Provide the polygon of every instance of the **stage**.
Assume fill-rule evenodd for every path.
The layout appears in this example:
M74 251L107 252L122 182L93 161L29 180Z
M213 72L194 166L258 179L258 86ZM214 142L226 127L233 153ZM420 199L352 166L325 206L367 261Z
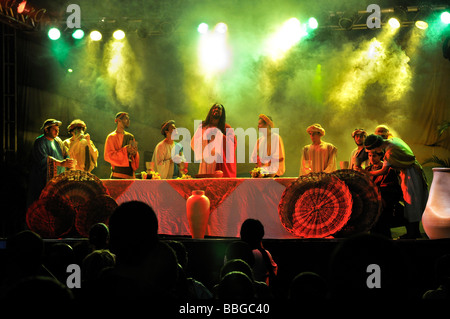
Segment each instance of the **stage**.
M284 190L296 178L223 178L217 179L209 178L205 179L148 180L101 180L110 194L119 204L127 201L136 200L147 203L155 210L159 223L159 234L166 235L186 236L190 234L188 221L186 213L186 200L191 194L193 190L204 190L211 203L209 222L205 236L222 237L239 237L240 226L245 219L252 218L260 220L265 228L265 237L272 239L290 239L298 238L285 229L280 220L278 212L278 205Z

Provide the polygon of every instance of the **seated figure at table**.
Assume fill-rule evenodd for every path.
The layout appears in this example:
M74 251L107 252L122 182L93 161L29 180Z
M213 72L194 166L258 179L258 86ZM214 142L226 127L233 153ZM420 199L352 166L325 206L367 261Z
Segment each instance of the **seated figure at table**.
M260 113L258 121L258 127L261 137L259 137L251 155L251 162L256 164L256 166L261 168L269 176L282 176L285 172L285 153L283 141L280 135L276 132L272 131L274 124L271 117Z
M183 154L183 150L181 144L174 142L173 138L177 135L175 120L168 120L161 125L161 133L165 138L160 142L156 146L153 153L152 161L155 165L155 169L159 174L162 179L170 179L179 177L183 174L187 174L187 165L186 160Z
M85 122L79 119L77 119L69 123L68 130L72 137L64 140L64 145L67 149L70 157L76 160L75 169L82 170L87 172L91 172L97 165L98 151L94 144L90 139L90 135L87 133L85 133L87 128Z

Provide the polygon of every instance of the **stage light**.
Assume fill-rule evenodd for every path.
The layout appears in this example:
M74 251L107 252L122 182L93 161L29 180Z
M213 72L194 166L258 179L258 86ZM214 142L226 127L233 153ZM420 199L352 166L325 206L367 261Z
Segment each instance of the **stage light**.
M446 11L442 13L440 17L442 23L446 24L450 24L450 13Z
M74 70L70 68L68 69L67 70L68 73L72 73L73 71Z
M230 52L227 42L227 38L224 34L217 32L213 32L202 35L199 39L198 55L199 59L200 66L205 76L210 76L225 71L229 67L231 63L231 59Z
M225 23L221 22L222 23L218 23L215 27L215 31L222 34L226 33L228 29L227 25Z
M428 23L424 21L420 20L415 22L415 26L420 29L424 30L428 28Z
M27 1L23 1L18 5L17 10L17 12L20 14L22 14L24 11L26 7L27 3Z
M75 30L72 34L72 37L75 39L82 39L84 36L84 31L80 29Z
M309 28L313 29L317 29L318 27L318 23L317 19L313 18L315 17L310 17L312 18L309 18L308 23Z
M396 29L400 27L400 21L396 18L391 18L388 20L388 24L389 24L391 28Z
M208 24L204 23L200 23L197 29L197 31L201 34L205 34L207 33L209 28Z
M271 57L274 61L281 59L286 53L288 51L302 39L303 37L309 35L306 31L306 24L301 24L299 20L295 18L291 18L285 22L277 32L269 39L268 44L268 50Z
M48 37L52 40L58 40L60 38L61 34L62 33L58 30L60 29L55 28L51 28L48 32Z
M95 30L90 33L90 36L91 40L96 41L98 41L102 39L102 34L98 31Z
M113 36L116 40L121 40L125 37L125 33L124 31L119 29L119 30L114 31Z
M353 19L345 17L341 17L343 18L340 18L338 23L340 27L344 29L345 30L351 30L353 26Z

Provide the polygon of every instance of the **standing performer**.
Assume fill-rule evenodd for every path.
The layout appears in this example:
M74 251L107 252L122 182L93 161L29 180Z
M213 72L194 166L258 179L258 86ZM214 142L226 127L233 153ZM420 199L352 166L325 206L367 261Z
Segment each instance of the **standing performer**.
M364 146L364 142L367 136L367 132L363 129L355 129L352 134L352 136L357 146L351 153L349 169L363 168L363 169L369 166L368 153Z
M381 169L368 172L371 175L378 176L386 173L390 167L400 170L401 187L405 204L405 217L409 223L406 226L407 233L402 238L420 238L421 236L419 228L419 224L427 202L428 196L428 188L425 175L421 166L416 159L410 147L402 140L396 137L385 139L379 135L371 134L366 138L365 145L367 150L374 150L378 152L385 151L384 160L383 165Z
M75 169L90 172L96 167L97 167L98 151L94 144L90 139L90 135L85 132L87 128L85 122L79 119L77 119L72 121L68 127L68 130L72 137L64 140L64 146L67 148L69 156L74 159L76 159Z
M325 131L320 124L313 124L306 129L310 136L312 144L304 146L302 155L300 175L305 175L312 172L317 173L321 172L330 173L336 170L336 166L337 148L332 144L322 141L321 137L325 135Z
M116 114L115 122L118 124L116 130L108 135L106 139L104 151L104 159L111 164L111 168L112 170L110 179L135 179L135 172L139 166L139 156L137 143L133 135L125 131L129 126L130 122L128 113L124 112L120 112Z
M75 160L68 158L66 152L65 154L62 140L58 137L59 133L59 128L62 122L54 119L47 119L43 124L41 128L43 134L36 138L33 147L29 186L27 200L27 204L28 206L38 199L47 182L55 176L65 171L65 169L73 167Z
M176 136L176 128L174 119L164 122L161 126L161 134L166 138L158 143L155 148L153 153L152 162L155 163L156 170L160 175L161 179L170 179L179 177L181 172L185 174L187 173L187 164L183 154L183 150L181 144L173 141L172 136L173 132Z
M251 156L251 161L257 164L257 166L265 169L269 176L282 176L285 172L285 153L283 141L280 135L272 131L274 124L271 117L264 114L259 114L258 127L260 129L266 130L266 133L258 139Z
M194 151L196 160L201 160L199 167L199 174L213 174L218 170L223 171L223 177L236 177L236 158L235 154L236 146L236 138L234 134L234 130L226 122L226 114L223 105L215 103L210 109L206 118L197 129L191 141L191 146Z

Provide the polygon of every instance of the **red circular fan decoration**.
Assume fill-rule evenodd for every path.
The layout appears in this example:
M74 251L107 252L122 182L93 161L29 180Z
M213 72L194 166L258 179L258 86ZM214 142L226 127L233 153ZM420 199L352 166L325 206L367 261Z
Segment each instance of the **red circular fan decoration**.
M32 204L27 212L26 220L29 228L45 238L61 237L68 234L72 230L78 230L78 235L87 236L89 231L90 226L97 222L105 222L117 205L114 199L110 197L108 191L99 178L92 174L81 170L70 170L56 176L51 180L47 184L41 193L39 200ZM72 233L76 236L76 231ZM71 227L75 224L75 228Z
M350 169L338 170L330 174L337 177L347 185L352 196L353 204L351 217L347 224L334 236L339 237L347 237L355 234L369 231L377 221L381 213L382 204L381 195L373 182L366 174Z
M70 202L76 210L86 204L90 199L94 198L98 195L107 194L107 190L99 178L92 174L91 173L79 170L70 170L58 175L49 181L41 193L40 198L51 197L56 196L63 197Z
M44 238L58 238L67 234L71 231L74 221L76 213L75 209L72 206L66 199L56 196L54 197L48 197L39 199L29 206L26 216L26 222L30 230L35 232Z
M88 238L90 229L94 224L101 223L108 225L109 221L109 218L118 205L114 199L108 195L99 195L94 198L88 201L86 204L79 208L75 221L75 226L79 234Z
M347 186L337 178L333 176L323 173L317 174L312 173L307 175L301 176L294 182L289 185L284 191L278 208L281 221L284 227L290 232L299 237L306 238L323 238L334 234L343 228L349 219L352 211L352 196Z

